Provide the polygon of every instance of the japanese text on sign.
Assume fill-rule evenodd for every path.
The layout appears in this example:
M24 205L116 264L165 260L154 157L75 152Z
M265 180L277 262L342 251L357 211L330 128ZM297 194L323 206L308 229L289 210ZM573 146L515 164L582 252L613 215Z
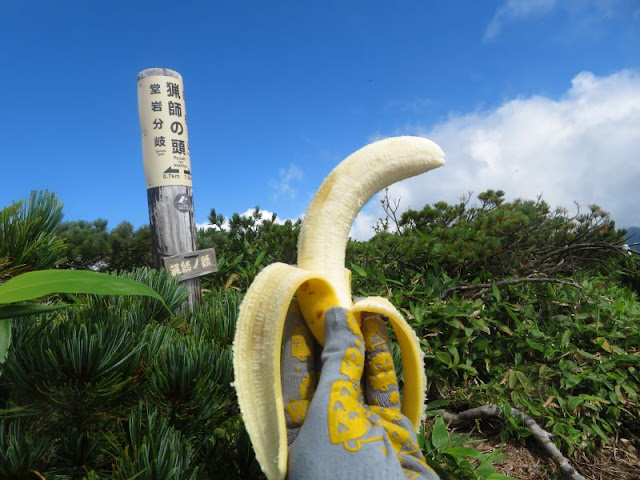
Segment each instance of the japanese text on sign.
M217 271L217 262L214 249L204 249L195 252L167 257L163 259L164 267L168 270L172 277L177 277L180 281L209 274Z
M189 148L182 79L164 75L153 75L138 79L138 105L142 136L145 175L147 188L173 185L192 186Z

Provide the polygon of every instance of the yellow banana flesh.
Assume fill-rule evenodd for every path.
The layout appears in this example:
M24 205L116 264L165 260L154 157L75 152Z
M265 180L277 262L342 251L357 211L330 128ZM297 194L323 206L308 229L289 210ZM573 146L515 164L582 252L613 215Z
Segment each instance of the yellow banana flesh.
M287 471L287 436L280 373L280 357L284 322L290 303L295 295L305 321L320 344L324 345L324 314L330 307L341 306L350 310L358 320L364 313L378 313L388 317L396 335L401 351L405 379L402 411L417 427L423 415L425 383L423 356L417 337L398 310L385 298L371 297L352 303L349 271L345 269L344 260L349 231L357 214L373 195L392 183L444 165L444 153L435 143L421 137L395 137L367 145L348 157L335 168L322 184L305 215L298 243L298 267L275 262L262 270L249 288L240 308L234 344L234 359L235 385L242 416L261 467L269 479L284 479Z

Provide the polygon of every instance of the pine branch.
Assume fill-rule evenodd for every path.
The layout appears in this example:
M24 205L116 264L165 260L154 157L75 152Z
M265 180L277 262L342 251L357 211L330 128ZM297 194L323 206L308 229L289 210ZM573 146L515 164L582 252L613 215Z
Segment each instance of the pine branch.
M532 436L547 453L558 466L561 472L568 478L572 480L586 480L569 462L562 454L552 441L550 433L540 427L536 421L530 416L515 408L511 408L511 415L520 417L523 421L526 427L532 432ZM459 413L443 412L443 418L449 426L461 426L478 419L499 418L503 418L503 415L499 407L495 405L487 405L474 408Z

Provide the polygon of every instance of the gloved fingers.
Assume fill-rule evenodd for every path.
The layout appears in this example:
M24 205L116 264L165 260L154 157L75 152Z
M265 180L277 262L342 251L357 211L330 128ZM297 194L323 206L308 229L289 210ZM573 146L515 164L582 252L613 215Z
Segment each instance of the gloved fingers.
M342 307L335 307L328 310L325 315L325 343L322 353L322 368L318 388L328 388L337 380L343 380L351 382L359 387L364 368L364 342L361 330L353 314Z
M380 407L371 407L372 416L369 417L372 422L383 427L388 438L394 450L402 468L407 478L417 478L426 480L430 479L437 480L438 476L433 471L427 464L422 451L419 446L413 424L404 416L395 409Z
M391 352L386 323L383 318L378 315L373 315L364 319L363 326L367 355L365 373L366 390L373 422L383 427L394 449L407 478L434 479L438 478L426 463L423 454L419 446L414 426L410 420L400 412L400 402L391 402L391 398L396 399L392 392L397 392L398 385L395 379L395 371L392 367L393 380L385 377L384 368L389 365L393 366L393 358L380 362L379 354L391 357ZM373 387L380 387L375 382L382 383L391 382L389 390L381 393ZM385 337L383 341L378 337ZM374 405L377 401L380 406Z
M408 480L440 480L440 478L437 474L426 462L422 455L420 459L414 456L401 456L399 459L403 472Z
M378 406L395 410L399 412L401 407L400 394L391 351L391 347L385 319L381 315L375 314L363 315L362 330L364 335L366 356L365 373L365 381L366 403L371 406Z
M306 417L309 405L315 391L317 380L315 360L315 352L318 348L317 344L305 322L298 306L297 301L293 300L290 306L285 321L281 359L281 380L285 413L289 442L291 444Z
M337 307L328 310L325 315L325 342L321 357L322 365L317 391L311 404L307 418L301 430L301 435L305 435L309 428L321 426L322 431L328 434L328 442L349 455L361 449L361 442L366 442L372 426L366 415L366 410L361 390L361 383L364 366L364 340L359 326L352 313L343 308Z

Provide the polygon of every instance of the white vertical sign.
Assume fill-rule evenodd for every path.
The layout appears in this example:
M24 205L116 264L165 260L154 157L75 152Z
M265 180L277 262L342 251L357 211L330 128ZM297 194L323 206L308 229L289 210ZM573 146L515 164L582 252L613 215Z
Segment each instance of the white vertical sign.
M142 137L144 166L147 189L162 186L178 185L192 187L192 182L183 83L181 74L167 69L154 69L159 73L146 76L138 75L138 106Z

